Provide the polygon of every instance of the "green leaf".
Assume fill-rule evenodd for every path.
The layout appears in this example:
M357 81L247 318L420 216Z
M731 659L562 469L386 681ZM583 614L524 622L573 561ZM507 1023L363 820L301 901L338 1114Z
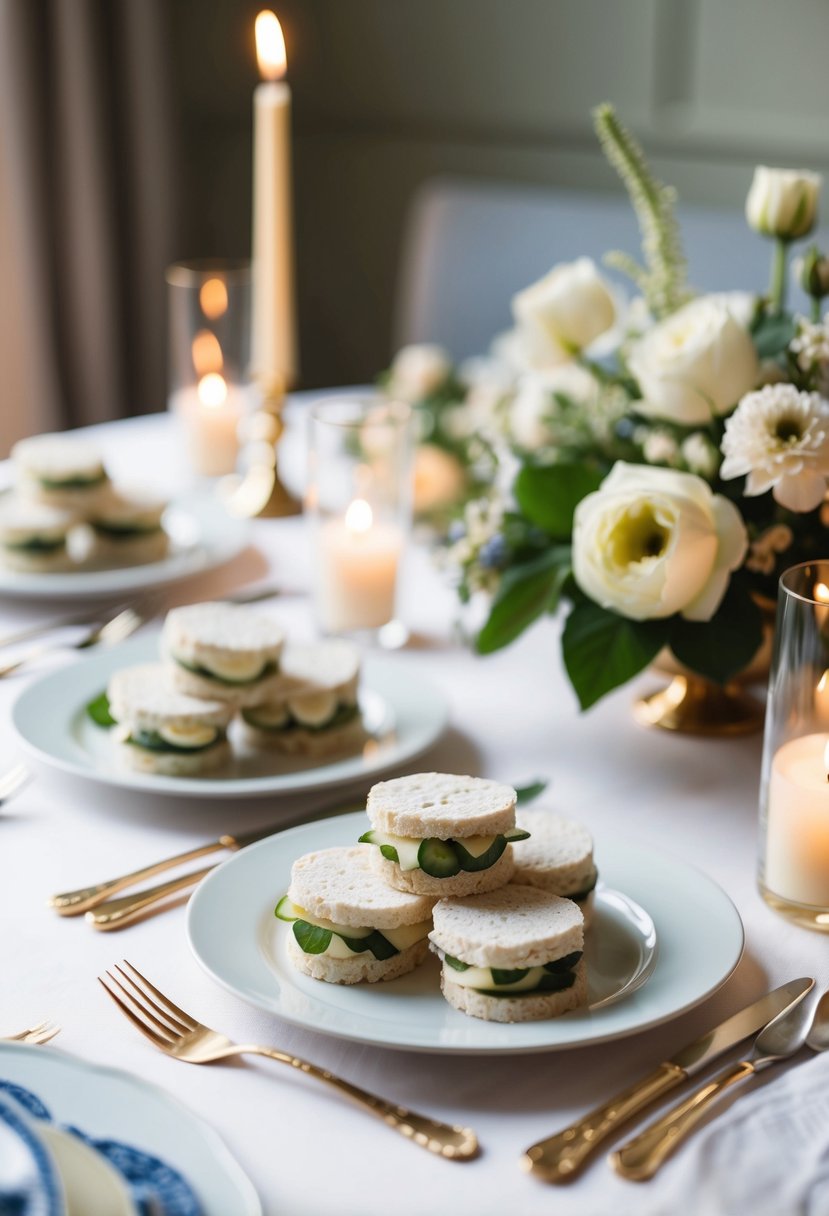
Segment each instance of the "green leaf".
M349 949L357 953L368 951L378 960L384 960L394 956L400 952L383 934L376 930L365 937L359 938L348 937L343 934L338 934Z
M388 844L381 844L379 847L382 856L387 860L396 864L399 864L399 856L396 847Z
M471 965L445 953L443 961L452 968L458 971L465 971L469 969Z
M311 924L302 920L296 920L292 927L295 939L304 952L310 954L322 954L329 946L333 932Z
M760 314L752 328L752 336L759 358L774 358L785 350L796 334L796 325L794 319L786 314L772 315Z
M554 611L557 606L561 590L569 572L569 551L560 549L550 550L539 558L510 568L504 573L488 619L477 636L475 649L481 654L491 653L511 643L543 614Z
M101 727L110 727L116 724L116 719L111 715L109 699L105 690L88 703L86 707L86 712L90 719L97 725Z
M719 608L709 622L691 622L678 617L672 627L669 643L676 658L693 671L719 684L725 683L748 665L761 645L763 638L763 622L762 613L744 585L734 578Z
M582 709L586 710L611 690L630 680L653 660L667 640L670 629L669 622L662 620L636 621L625 618L602 608L591 601L584 601L576 604L567 619L562 638L563 656L568 675L578 697Z
M495 984L501 986L515 982L525 977L527 974L528 969L500 969L492 968L491 973Z
M583 464L560 463L546 466L525 466L520 470L513 487L516 499L525 517L556 539L569 542L572 532L574 510L579 502L588 494L597 489L604 476L602 471Z
M537 780L522 787L516 787L517 804L526 804L532 801L542 794L546 789L549 783L547 779L537 779Z

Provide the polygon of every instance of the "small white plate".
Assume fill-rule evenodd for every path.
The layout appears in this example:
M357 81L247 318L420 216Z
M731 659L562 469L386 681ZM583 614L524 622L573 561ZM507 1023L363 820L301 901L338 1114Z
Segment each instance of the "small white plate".
M128 1073L88 1063L55 1049L0 1042L0 1077L31 1090L42 1100L58 1123L77 1126L95 1137L119 1140L149 1152L181 1172L199 1199L205 1216L263 1216L260 1203L253 1186L217 1134L179 1102L160 1089Z
M647 848L616 838L600 840L596 848L602 882L596 894L594 922L586 944L590 1007L545 1021L504 1025L471 1018L451 1008L439 994L439 963L434 956L413 972L389 983L348 986L322 983L295 971L285 950L290 926L274 918L274 906L289 886L291 862L309 850L354 843L368 823L361 812L292 828L239 852L203 881L189 902L187 921L189 941L198 961L222 986L253 1004L301 1026L338 1037L386 1047L462 1054L507 1054L567 1048L623 1037L672 1018L704 1000L728 978L740 959L744 939L742 923L734 905L713 881L688 865Z
M163 560L146 564L40 573L11 571L0 565L0 597L40 600L78 600L123 596L126 600L132 595L177 582L227 563L243 549L250 537L249 522L231 517L214 494L202 491L171 502L164 515L164 524L171 537L170 551Z
M245 745L233 723L230 732L234 745L234 757L227 767L200 778L174 777L139 773L124 767L109 731L94 724L86 713L86 705L106 688L112 673L121 668L159 658L159 633L136 637L118 646L94 652L35 681L22 692L12 708L12 722L25 749L40 762L106 785L200 798L236 798L295 793L368 778L412 760L435 742L445 728L448 710L444 697L434 686L411 674L398 658L374 654L364 659L360 699L370 737L359 754L323 759L313 767L311 760L284 756Z

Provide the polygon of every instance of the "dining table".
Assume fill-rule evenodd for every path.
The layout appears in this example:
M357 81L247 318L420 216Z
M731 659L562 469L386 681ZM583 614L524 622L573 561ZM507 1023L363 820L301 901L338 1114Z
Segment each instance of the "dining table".
M650 671L582 714L561 667L558 618L546 617L511 646L489 657L476 656L466 640L457 598L426 544L416 539L406 555L397 603L410 638L394 657L400 671L430 680L449 701L449 727L428 752L401 770L474 774L518 785L546 779L542 803L589 826L601 875L604 840L623 838L628 846L697 868L720 886L736 906L745 928L745 948L732 974L699 1004L635 1034L578 1047L507 1055L397 1050L305 1029L248 1005L206 975L189 949L182 905L114 934L96 932L80 919L61 919L47 903L51 894L104 879L232 832L304 822L360 790L357 786L252 799L192 799L119 789L33 764L34 780L0 809L0 1034L49 1017L63 1028L52 1049L129 1071L162 1088L213 1126L252 1180L267 1216L504 1216L604 1216L608 1213L714 1212L699 1199L726 1183L727 1164L700 1171L698 1187L677 1189L689 1143L647 1184L618 1178L600 1152L570 1185L553 1189L519 1168L523 1151L642 1076L694 1038L777 984L802 975L829 983L826 937L789 924L766 905L757 889L758 803L762 737L702 738L643 728L633 720L632 701L663 678ZM407 1107L474 1128L483 1151L473 1162L450 1162L423 1151L315 1081L262 1059L192 1068L157 1051L125 1021L95 979L125 956L190 1013L238 1041L275 1045ZM280 591L265 607L283 621L287 631L312 629L311 556L305 521L297 517L252 519L246 547L226 564L164 589L161 607L223 597L249 585L272 584ZM145 479L173 491L184 474L172 418L160 413L89 428L115 476ZM0 772L23 757L10 720L15 697L46 672L81 661L77 651L48 653L0 681ZM52 618L71 605L6 599L0 603L0 635ZM764 1084L761 1097L769 1104L787 1072L812 1066L799 1058ZM299 428L307 399L298 396L289 414ZM676 909L693 926L696 909Z

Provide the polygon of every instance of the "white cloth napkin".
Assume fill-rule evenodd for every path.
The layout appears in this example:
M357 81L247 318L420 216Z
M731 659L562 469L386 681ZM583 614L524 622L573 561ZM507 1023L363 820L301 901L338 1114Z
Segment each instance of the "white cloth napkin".
M630 1184L637 1189L625 1211L641 1216L676 1216L680 1213L692 1213L696 1216L829 1216L829 1054L799 1061L752 1092L748 1090L700 1132L693 1136L660 1171L658 1200L647 1195L648 1184Z

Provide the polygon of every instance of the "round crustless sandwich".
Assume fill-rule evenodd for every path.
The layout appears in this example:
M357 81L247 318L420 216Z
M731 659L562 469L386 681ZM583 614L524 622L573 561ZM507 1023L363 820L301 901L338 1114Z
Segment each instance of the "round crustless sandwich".
M292 963L301 971L317 979L340 984L389 980L413 970L427 957L433 899L390 889L371 869L369 847L358 845L322 850L305 855L293 863L289 890L274 910L278 919L292 923L287 947Z
M11 453L18 485L26 495L45 505L72 510L83 514L96 505L99 498L107 489L109 481L100 453L96 446L85 440L62 434L44 434L22 440L15 444Z
M214 770L230 758L230 747L226 733L233 709L223 702L202 700L170 689L164 679L164 667L160 664L146 664L120 670L112 676L108 689L110 710L118 725L116 733L122 757L130 767L146 773L173 776L195 776Z
M441 986L445 999L459 1011L488 1021L517 1022L543 1019L560 1015L587 1002L586 974L583 958L583 918L576 904L536 888L510 884L496 891L463 899L440 900L433 910L434 928L430 936L432 948L442 960Z
M345 640L332 639L313 644L287 645L281 656L280 669L287 690L284 696L269 702L241 710L248 739L259 746L273 748L282 752L317 757L359 749L366 737L357 697L360 659L357 647Z
M32 573L63 571L69 568L71 561L67 546L68 535L74 521L72 513L21 497L9 496L0 504L0 560L8 569Z
M282 627L272 618L248 607L224 603L202 603L173 609L167 615L162 634L162 653L167 662L167 681L176 690L190 695L224 702L236 707L247 707L268 701L280 688L279 664L284 638Z
M93 541L89 554L89 560L110 565L136 565L159 561L166 555L169 547L169 538L162 524L162 516L167 504L163 500L140 491L111 488L101 496L99 503L90 511L87 519Z
M426 772L375 784L368 796L367 813L373 827L359 839L373 845L372 866L383 879L396 889L439 896L464 895L493 890L509 882L515 868L510 841L526 838L526 833L515 828L515 790L504 784L478 778Z
M595 890L598 874L594 862L592 836L586 827L578 822L541 808L517 811L517 825L530 833L529 839L517 846L514 851L516 865L512 881L517 884L534 886L574 901L578 904L583 914L586 928L591 925Z

